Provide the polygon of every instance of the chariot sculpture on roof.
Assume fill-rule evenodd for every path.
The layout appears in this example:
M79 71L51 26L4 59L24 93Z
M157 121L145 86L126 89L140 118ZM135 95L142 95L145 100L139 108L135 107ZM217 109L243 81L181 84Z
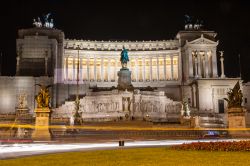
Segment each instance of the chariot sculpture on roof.
M184 14L185 20L184 19L185 24L185 30L200 30L203 26L203 21L198 19L196 19L196 22L194 22L192 17L186 14L185 16Z
M41 27L50 28L54 28L54 22L52 18L49 20L49 18L51 15L51 13L49 13L43 16L44 24L41 20L39 16L36 21L35 17L33 20L33 24L34 26L39 28Z

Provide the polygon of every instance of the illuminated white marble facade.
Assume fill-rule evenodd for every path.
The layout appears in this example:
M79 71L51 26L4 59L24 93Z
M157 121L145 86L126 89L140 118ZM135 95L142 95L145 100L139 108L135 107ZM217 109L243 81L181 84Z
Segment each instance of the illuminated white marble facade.
M73 99L77 92L77 72L79 75L79 95L84 96L92 91L93 87L106 88L116 87L118 79L117 74L121 67L120 60L120 53L124 45L128 51L130 60L128 64L128 67L132 73L132 83L135 88L144 88L149 86L162 92L165 96L171 100L180 102L184 100L188 102L191 108L195 108L201 112L212 113L223 113L226 105L223 99L226 95L227 90L233 87L239 78L227 78L218 73L217 66L225 66L217 63L217 47L219 43L217 39L215 31L191 30L179 31L177 35L171 40L149 41L110 41L78 40L66 39L63 31L56 29L49 29L41 27L36 28L22 29L18 31L17 47L16 77L0 77L0 90L12 96L19 96L19 90L12 90L20 86L15 80L26 80L28 75L31 79L38 80L45 75L48 81L44 84L53 84L51 91L52 100L51 103L53 108L60 108L66 103ZM13 105L16 105L17 101L10 101L7 97L8 102L0 102L0 112L15 112ZM29 100L28 105L31 113L35 107L34 101ZM27 96L34 96L34 91L27 91ZM34 80L26 84L33 87ZM243 91L246 99L248 93ZM5 85L6 81L10 83L12 79L12 83ZM226 52L224 57L226 58Z
M64 57L63 76L63 82L65 83L72 84L76 83L77 77L77 67L78 63L80 64L79 69L79 82L82 84L86 83L97 84L101 87L103 83L108 83L112 86L116 85L118 80L117 73L121 68L120 59L120 51L99 51L79 50L79 60L78 57L78 50L65 49ZM157 82L178 81L181 70L180 65L180 52L177 48L177 50L146 51L129 51L129 56L130 60L128 64L128 68L132 71L132 82L137 83L137 86L141 84L142 87L151 82Z

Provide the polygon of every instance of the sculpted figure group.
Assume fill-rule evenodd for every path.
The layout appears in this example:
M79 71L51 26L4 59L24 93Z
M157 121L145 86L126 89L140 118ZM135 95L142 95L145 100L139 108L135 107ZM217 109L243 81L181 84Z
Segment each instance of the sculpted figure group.
M229 92L227 92L227 94L228 98L224 98L224 101L225 99L228 103L228 108L237 107L243 107L241 106L243 99L243 95L241 89L240 91L240 87L239 80L234 87L232 90L231 88Z
M51 13L46 14L43 18L44 22L43 24L39 16L36 21L36 19L33 19L33 24L34 26L39 28L43 27L50 28L54 28L54 23L53 19L48 20L50 19L49 18L51 14Z
M38 84L35 84L41 87L39 88L41 88L39 93L38 94L35 98L37 103L37 108L42 108L49 107L50 97L49 91L49 87L51 87L51 85L46 86Z

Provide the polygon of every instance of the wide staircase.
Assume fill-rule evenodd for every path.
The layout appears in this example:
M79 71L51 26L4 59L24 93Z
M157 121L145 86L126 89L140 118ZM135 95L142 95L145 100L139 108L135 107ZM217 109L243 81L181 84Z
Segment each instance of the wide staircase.
M201 114L199 119L199 123L200 127L207 128L226 128L227 126L226 121L224 115L216 113L212 113L214 114Z

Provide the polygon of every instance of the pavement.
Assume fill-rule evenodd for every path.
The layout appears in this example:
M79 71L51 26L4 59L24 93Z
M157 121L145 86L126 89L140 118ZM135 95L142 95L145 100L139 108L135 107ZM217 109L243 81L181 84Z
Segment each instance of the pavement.
M119 146L119 142L118 141L114 142L99 142L93 143L95 142L89 143L69 143L47 142L41 142L25 143L17 144L19 143L9 144L0 144L0 160L5 159L9 159L28 156L46 154L55 153L68 152L77 151L100 150L112 149L127 148L153 147L177 145L185 143L200 142L209 142L230 141L234 141L247 140L245 139L197 139L193 140L158 140L136 141L126 141L124 142L124 146Z

